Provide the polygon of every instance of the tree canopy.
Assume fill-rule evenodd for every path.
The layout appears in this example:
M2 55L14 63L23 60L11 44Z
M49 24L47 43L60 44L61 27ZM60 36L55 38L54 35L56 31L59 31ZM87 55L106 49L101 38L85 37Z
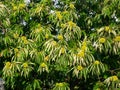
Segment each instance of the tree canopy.
M6 90L119 90L120 88L120 26L120 0L0 0L0 63L0 73L1 77L5 80L5 86Z

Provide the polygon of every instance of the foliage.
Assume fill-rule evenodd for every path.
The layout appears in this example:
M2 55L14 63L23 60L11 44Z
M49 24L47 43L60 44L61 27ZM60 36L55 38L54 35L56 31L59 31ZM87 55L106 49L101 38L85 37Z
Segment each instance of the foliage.
M119 14L120 6L120 0L60 0L56 1L50 0L33 0L29 1L25 0L4 0L0 2L0 62L0 72L1 76L5 81L5 86L7 90L40 90L44 89L49 90L107 90L120 90L120 28L120 18Z

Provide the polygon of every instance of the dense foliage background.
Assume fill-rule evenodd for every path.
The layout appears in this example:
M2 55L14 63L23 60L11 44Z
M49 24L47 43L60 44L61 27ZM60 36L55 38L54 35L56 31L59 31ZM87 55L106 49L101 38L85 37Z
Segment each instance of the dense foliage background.
M55 0L57 1L49 0L0 0L0 73L1 77L5 80L5 84L6 90L67 90L120 90L120 37L120 0Z

